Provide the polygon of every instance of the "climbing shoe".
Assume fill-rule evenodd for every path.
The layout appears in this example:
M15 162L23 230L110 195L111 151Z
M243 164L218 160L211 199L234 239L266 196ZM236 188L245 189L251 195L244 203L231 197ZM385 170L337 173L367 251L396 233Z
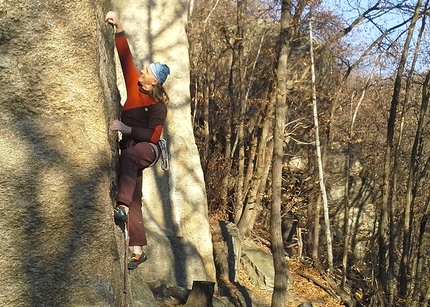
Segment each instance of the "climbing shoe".
M125 206L121 205L118 205L114 210L114 218L121 222L127 222L127 214L125 210Z
M128 265L128 269L131 270L136 269L138 265L146 261L147 260L147 256L142 250L142 254L134 254L134 252L130 258Z

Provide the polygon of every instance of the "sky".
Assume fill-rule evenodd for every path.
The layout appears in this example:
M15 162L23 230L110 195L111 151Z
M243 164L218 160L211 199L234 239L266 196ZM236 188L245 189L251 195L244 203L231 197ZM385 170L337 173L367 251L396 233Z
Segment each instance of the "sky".
M365 49L386 30L391 28L408 20L412 15L413 10L416 4L417 0L413 1L390 1L392 4L383 4L389 1L381 1L380 7L384 8L388 8L395 4L400 4L403 6L409 5L411 9L407 10L402 9L390 10L386 9L381 11L370 13L371 21L367 19L361 23L359 27L355 28L344 40L350 44L354 48L361 50ZM357 17L368 9L376 4L379 0L322 0L322 6L328 8L341 16L345 25L351 24ZM411 22L405 22L407 23L395 30L383 40L383 48L395 46L393 50L400 51L403 47L407 29ZM427 63L428 50L426 47L422 47L423 51L419 53L418 70L428 70ZM419 29L421 26L421 19L417 24L411 44L410 53L412 57ZM423 35L423 44L426 44L428 40L428 34ZM393 65L387 63L387 67L393 68ZM382 48L378 51L382 52Z

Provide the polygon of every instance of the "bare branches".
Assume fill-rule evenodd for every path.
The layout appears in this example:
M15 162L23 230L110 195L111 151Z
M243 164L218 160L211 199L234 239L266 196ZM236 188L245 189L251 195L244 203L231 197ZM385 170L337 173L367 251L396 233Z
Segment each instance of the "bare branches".
M347 27L338 32L338 33L327 40L324 44L328 44L333 41L337 40L351 32L353 28L357 27L370 12L379 10L378 6L381 4L382 0L378 0L376 4L371 7L361 14Z

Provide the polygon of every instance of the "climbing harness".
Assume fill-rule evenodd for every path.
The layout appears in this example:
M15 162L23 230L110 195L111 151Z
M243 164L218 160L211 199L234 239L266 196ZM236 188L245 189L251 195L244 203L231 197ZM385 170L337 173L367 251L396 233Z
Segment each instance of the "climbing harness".
M168 151L167 145L167 141L164 139L160 139L159 141L159 145L161 149L162 166L161 164L162 169L166 171L170 169L169 163L170 155Z

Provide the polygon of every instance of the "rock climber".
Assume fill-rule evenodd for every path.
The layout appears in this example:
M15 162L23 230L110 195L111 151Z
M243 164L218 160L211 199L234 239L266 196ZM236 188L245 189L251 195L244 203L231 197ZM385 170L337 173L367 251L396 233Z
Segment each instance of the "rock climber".
M142 171L157 162L161 152L158 144L166 118L169 99L163 85L171 71L167 65L157 62L147 65L140 71L135 67L123 27L116 13L111 11L106 14L105 20L115 28L115 41L125 81L127 97L121 113L121 119L112 121L109 130L121 132L122 136L120 143L121 155L120 153L117 206L114 210L114 217L121 222L127 222L130 240L129 244L131 252L131 256L129 260L128 269L134 269L148 259L142 248L147 245L147 241L142 213Z

